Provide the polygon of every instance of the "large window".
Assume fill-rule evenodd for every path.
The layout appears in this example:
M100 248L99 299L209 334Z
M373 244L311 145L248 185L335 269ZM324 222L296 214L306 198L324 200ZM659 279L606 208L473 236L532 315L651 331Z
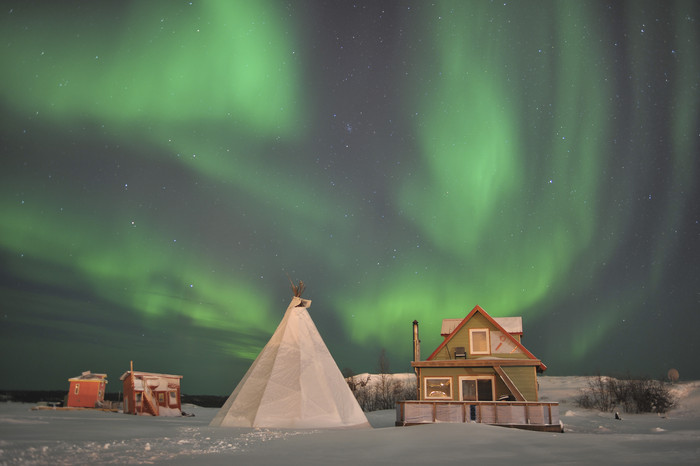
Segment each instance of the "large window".
M460 400L465 401L494 401L494 389L493 378L489 376L470 376L468 377L459 377L460 387Z
M475 328L477 329L469 329L470 351L471 354L490 354L489 329L481 329Z
M451 378L447 377L426 377L424 380L424 387L425 399L452 399L452 393Z

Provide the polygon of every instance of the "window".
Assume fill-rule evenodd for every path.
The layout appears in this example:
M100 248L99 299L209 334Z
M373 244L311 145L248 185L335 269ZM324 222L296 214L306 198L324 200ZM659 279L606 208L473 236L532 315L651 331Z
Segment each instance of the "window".
M470 351L471 354L490 354L489 329L469 329Z
M78 383L76 383L74 389L74 394L77 395L79 394L80 386L80 384Z
M471 376L469 377L460 377L460 399L463 401L494 401L493 382L493 378L489 376Z
M159 392L158 395L158 403L160 404L164 404L165 400L165 396L164 392Z
M445 377L426 377L424 380L424 387L425 399L452 399L451 378Z
M175 391L170 391L169 393L169 397L170 401L169 402L170 406L176 407L177 405L177 392Z

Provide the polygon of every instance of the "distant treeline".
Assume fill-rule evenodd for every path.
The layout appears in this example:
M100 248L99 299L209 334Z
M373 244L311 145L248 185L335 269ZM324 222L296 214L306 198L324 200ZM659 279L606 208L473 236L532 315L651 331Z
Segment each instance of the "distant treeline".
M36 403L41 401L55 403L62 403L67 394L66 390L41 390L37 391L31 390L0 390L0 401L11 402Z
M33 403L46 402L59 404L63 404L67 396L67 391L63 390L0 390L0 401L11 402ZM181 394L181 404L192 404L203 407L213 407L217 408L222 406L228 397L227 396L207 395L195 395ZM122 401L123 396L121 392L107 392L105 395L105 401Z
M228 398L228 396L206 395L195 395L181 394L181 404L191 404L202 407L220 408L225 402Z

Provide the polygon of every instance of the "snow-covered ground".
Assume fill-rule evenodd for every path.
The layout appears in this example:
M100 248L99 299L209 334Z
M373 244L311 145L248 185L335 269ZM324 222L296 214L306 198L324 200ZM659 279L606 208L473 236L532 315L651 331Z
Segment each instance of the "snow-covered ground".
M186 405L183 410L196 416L158 418L92 411L31 410L33 405L17 403L0 403L0 465L28 464L243 464L247 465L300 464L311 465L406 464L440 464L472 462L476 464L698 464L700 460L700 382L677 383L673 390L679 397L679 406L663 417L655 414L622 414L622 420L615 420L612 414L580 409L573 404L573 399L586 384L586 377L541 377L540 382L541 401L559 401L565 433L532 432L477 424L436 424L408 427L394 427L394 410L366 413L374 429L338 430L304 430L217 428L207 426L218 409Z

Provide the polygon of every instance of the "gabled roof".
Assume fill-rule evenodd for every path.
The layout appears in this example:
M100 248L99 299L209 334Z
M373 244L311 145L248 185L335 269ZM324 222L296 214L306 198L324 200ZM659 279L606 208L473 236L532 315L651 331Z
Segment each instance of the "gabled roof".
M464 326L476 313L480 313L485 318L499 331L500 331L517 347L530 359L537 360L537 358L528 350L501 325L497 320L492 317L477 304L472 310L454 329L427 359L429 361L433 359L450 341ZM540 362L539 366L542 371L546 370L546 365Z
M174 375L168 374L154 373L138 371L133 371L134 377L147 377L168 378L172 378L181 379L184 377L181 375ZM130 375L131 371L127 371L120 376L120 380L124 380Z
M107 375L105 374L91 373L91 371L85 371L79 376L73 377L67 380L72 381L97 381L101 382L102 381L106 382Z

